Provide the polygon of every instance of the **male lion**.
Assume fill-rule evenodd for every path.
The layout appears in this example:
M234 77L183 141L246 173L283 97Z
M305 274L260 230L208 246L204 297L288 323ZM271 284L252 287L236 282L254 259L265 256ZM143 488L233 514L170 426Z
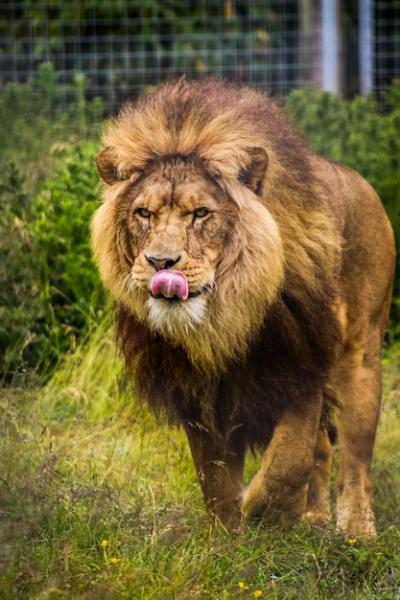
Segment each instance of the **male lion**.
M337 530L367 536L375 533L369 472L378 418L381 390L380 351L390 303L395 253L391 227L376 193L358 173L312 154L288 125L276 104L259 91L211 81L195 82L181 81L160 86L134 103L128 103L107 128L96 165L105 184L104 201L93 219L93 248L102 278L117 303L118 337L128 364L134 370L137 388L153 407L184 427L206 503L213 515L231 526L244 518L260 517L272 523L293 523L305 517L317 523L329 520L330 412L335 405L341 454L337 501ZM245 451L253 446L264 450L260 469L246 489L242 480Z

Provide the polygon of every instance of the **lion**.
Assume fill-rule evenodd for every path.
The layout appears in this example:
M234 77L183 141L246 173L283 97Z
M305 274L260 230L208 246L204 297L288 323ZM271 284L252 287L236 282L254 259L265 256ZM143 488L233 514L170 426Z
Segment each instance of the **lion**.
M380 352L390 306L395 256L393 232L377 194L358 173L313 154L285 118L279 106L261 91L213 80L195 81L182 80L163 84L134 102L128 102L104 131L104 145L97 158L98 171L104 183L104 200L94 217L92 231L94 254L101 276L117 307L117 338L138 391L154 411L181 425L186 433L206 506L217 521L234 528L254 518L273 524L294 524L305 518L320 524L331 520L329 493L333 415L335 411L340 452L336 517L337 531L367 537L375 534L370 469L381 398ZM246 450L261 449L261 466L246 488L242 479Z

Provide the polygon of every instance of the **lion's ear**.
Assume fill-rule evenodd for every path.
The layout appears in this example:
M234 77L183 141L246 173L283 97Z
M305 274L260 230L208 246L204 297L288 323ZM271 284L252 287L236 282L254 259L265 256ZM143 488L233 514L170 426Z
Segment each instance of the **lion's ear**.
M238 177L239 181L251 189L255 193L259 196L262 192L262 186L264 177L268 163L268 157L266 152L262 148L254 147L248 150L250 161L246 167L240 170Z
M96 161L97 169L101 177L104 181L110 185L121 179L118 173L116 165L116 159L111 147L106 147L97 154Z
M111 185L119 181L127 180L129 179L133 181L139 178L142 173L141 171L132 169L131 171L122 174L117 167L116 162L116 157L111 147L106 147L99 152L96 158L96 163L98 171L102 179L107 183Z

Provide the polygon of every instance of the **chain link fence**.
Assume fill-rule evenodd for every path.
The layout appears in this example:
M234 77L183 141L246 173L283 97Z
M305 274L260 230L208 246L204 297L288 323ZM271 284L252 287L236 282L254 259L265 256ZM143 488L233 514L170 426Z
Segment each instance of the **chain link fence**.
M291 89L308 85L321 85L321 10L324 0L46 0L10 0L0 2L0 86L10 82L24 82L34 77L42 63L51 61L57 73L62 101L68 103L70 86L77 72L86 76L86 90L89 97L101 96L109 109L113 109L127 97L163 80L184 73L194 78L210 75L256 85L278 96L285 96ZM393 78L400 75L400 0L371 2L373 72L372 77L372 91L381 93ZM339 22L349 21L350 3L343 2ZM356 36L358 24L354 23L344 35Z
M380 0L375 3L374 18L374 42L373 46L374 52L374 61L373 65L374 73L374 90L378 95L382 94L393 79L400 77L400 0Z

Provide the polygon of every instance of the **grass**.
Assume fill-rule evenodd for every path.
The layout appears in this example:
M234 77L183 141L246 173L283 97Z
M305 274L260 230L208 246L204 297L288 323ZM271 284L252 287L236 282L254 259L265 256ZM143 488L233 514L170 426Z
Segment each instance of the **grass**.
M400 526L398 510L400 495L400 446L399 413L400 383L399 352L391 351L385 359L385 398L374 463L374 477L379 535L375 541L366 543L358 540L354 543L335 534L332 526L322 530L313 529L304 524L290 531L250 529L243 535L228 535L222 530L212 528L205 513L185 439L181 432L156 423L146 409L136 404L130 386L126 382L109 333L109 325L106 321L73 356L68 358L45 388L33 390L14 389L4 390L1 397L0 486L0 600L33 598L42 600L171 599L299 599L400 598ZM256 459L250 458L247 467L248 477L256 469Z

